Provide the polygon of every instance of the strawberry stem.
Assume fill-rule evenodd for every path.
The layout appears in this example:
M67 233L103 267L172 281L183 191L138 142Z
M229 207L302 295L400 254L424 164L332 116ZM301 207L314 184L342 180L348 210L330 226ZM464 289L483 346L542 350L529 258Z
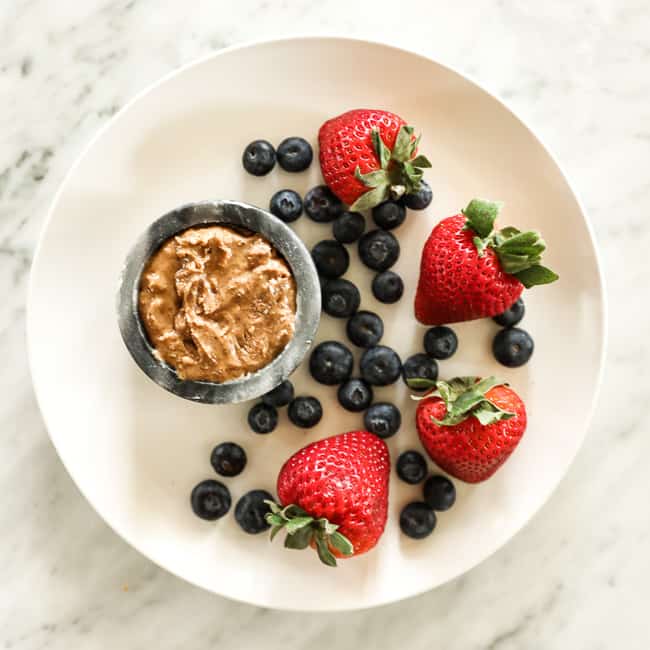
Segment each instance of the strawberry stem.
M314 518L297 505L291 504L283 507L273 501L265 500L271 511L266 516L266 521L272 526L270 537L271 542L281 530L286 531L284 546L290 549L302 550L314 543L319 559L325 564L333 567L337 566L336 559L331 549L335 549L344 556L351 556L355 552L352 543L342 534L338 530L338 525L330 523L326 518Z

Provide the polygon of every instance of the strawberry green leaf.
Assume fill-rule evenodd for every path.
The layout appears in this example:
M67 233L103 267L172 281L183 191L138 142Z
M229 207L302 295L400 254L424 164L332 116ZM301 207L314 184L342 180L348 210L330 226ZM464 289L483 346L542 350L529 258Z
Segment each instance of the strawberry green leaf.
M309 546L314 534L313 528L305 527L298 530L292 534L288 534L285 538L284 546L289 549L300 550L306 549Z
M411 140L409 147L409 157L408 155L409 160L413 159L416 153L420 143L421 138L421 134L419 134L416 138Z
M541 260L541 256L537 255L518 255L506 253L499 253L498 255L501 266L504 272L514 275L524 270L537 263Z
M351 555L355 552L352 544L345 536L338 532L334 532L330 537L329 541L331 546L332 546L344 555Z
M505 384L494 377L488 377L480 380L475 377L459 377L448 382L442 381L437 381L437 389L432 395L438 396L445 402L446 410L445 416L442 420L432 419L439 426L452 426L458 424L471 416L476 416L481 424L496 422L500 420L512 418L516 414L505 411L487 399L486 394L493 387Z
M537 284L544 284L555 281L559 277L554 273L540 265L542 254L546 248L546 244L539 232L533 231L521 232L512 228L507 228L496 233L494 248L504 272L516 276L526 286L533 286ZM519 277L519 273L524 273L523 280ZM532 267L536 270L527 273Z
M378 170L366 173L366 174L361 173L359 165L357 166L354 173L355 177L365 185L368 187L373 188L377 187L383 184L388 184L390 180L386 171L384 170Z
M307 515L307 514L303 509L298 506L294 504L289 504L282 509L281 513L284 518L288 520L294 517L301 517Z
M512 227L506 227L494 233L494 242L496 246L500 246L502 244L508 239L522 232L516 228Z
M414 167L411 162L407 161L408 162L403 163L403 171L406 178L407 184L414 186L419 185L421 178L422 180L423 172L421 169Z
M267 501L271 512L266 515L266 520L272 527L270 536L271 540L283 529L287 532L284 543L285 548L302 550L308 547L314 539L316 543L316 549L321 560L330 566L336 566L336 561L329 548L330 545L346 555L353 554L353 547L350 541L338 531L338 525L331 522L326 518L315 519L303 509L294 504L289 504L283 508L271 501Z
M559 276L551 270L539 264L535 264L514 274L527 289L537 285L549 284L559 279Z
M402 126L399 131L395 141L394 147L392 153L392 159L401 163L406 162L411 156L411 148L412 136L414 131L413 127L407 126Z
M503 239L502 243L498 244L498 248L503 251L518 254L528 254L532 252L536 252L540 254L545 250L546 245L540 234L535 231L519 232L513 233L511 229L506 229L507 234L503 235Z
M390 186L387 184L380 185L362 194L350 207L350 211L361 211L370 209L388 199L390 195Z
M424 389L436 387L436 381L427 378L411 377L412 378L407 378L406 382L409 387L415 389Z
M273 526L284 526L287 520L278 514L270 513L265 516L266 522Z
M420 189L423 172L423 168L432 167L425 155L415 155L421 138L413 138L414 127L402 126L398 132L392 152L382 139L378 129L372 129L371 138L380 168L363 174L359 166L355 167L354 176L370 190L359 196L349 208L354 211L361 211L369 209L388 199L396 200L406 193L415 192Z
M391 156L391 150L386 146L381 137L379 129L373 128L371 132L371 136L377 157L380 162L380 167L385 170L388 166Z
M336 559L330 550L328 544L324 536L317 535L315 539L317 551L319 558L322 562L328 566L336 567L337 565Z
M477 250L479 257L483 257L485 250L489 246L489 241L486 239L482 239L476 235L473 239L473 242Z
M455 395L455 400L448 402L452 412L447 415L460 416L464 419L465 415L485 400L485 393L498 382L493 378L487 378L494 381L489 381L482 386L480 382L460 393Z
M335 533L339 526L330 522L326 518L322 518L318 520L319 525L327 537Z
M302 517L296 517L291 519L284 524L286 531L289 535L293 534L298 530L305 527L310 525L313 521L313 517L304 516Z
M472 239L480 258L484 255L486 248L491 247L498 257L503 272L517 277L526 288L556 281L559 277L554 272L540 264L546 244L540 233L536 231L523 232L513 227L507 227L495 232L494 223L502 204L474 198L463 212L466 218L464 229L474 231L477 235Z
M414 158L410 160L411 165L417 168L431 168L432 164L425 155L419 155Z
M484 401L481 405L472 412L472 415L478 419L481 425L486 426L501 420L506 420L516 416L515 414L506 411L487 401Z
M450 393L450 397L453 401L461 394L467 390L475 386L481 379L480 377L472 376L463 376L459 377L456 377L444 383L449 387Z
M504 242L514 238L522 234L522 231L512 226L508 226L495 231L495 239L498 235L499 239L499 245L503 244Z
M466 218L466 227L474 231L479 237L484 239L489 237L492 233L495 221L501 207L500 203L490 201L481 199L473 199L462 212Z

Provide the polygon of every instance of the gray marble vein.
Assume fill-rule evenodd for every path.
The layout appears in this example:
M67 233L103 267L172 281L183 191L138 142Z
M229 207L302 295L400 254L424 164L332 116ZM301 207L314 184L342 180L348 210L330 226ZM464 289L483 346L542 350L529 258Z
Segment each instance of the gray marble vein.
M650 394L650 308L647 302L650 238L650 6L646 0L456 1L411 0L408 12L396 10L397 2L209 0L163 3L152 0L15 1L0 3L0 204L0 490L3 496L0 511L0 647L19 650L229 648L391 648L463 650L646 649L650 646L649 600L650 484L650 427L644 410ZM117 109L146 84L192 58L244 40L303 32L368 36L417 49L455 65L507 99L552 147L582 195L600 244L610 299L610 346L603 390L587 442L551 500L520 534L476 570L433 592L387 607L344 615L300 615L264 610L224 600L195 589L154 566L112 533L77 492L49 442L33 396L25 356L24 307L28 270L47 207L65 173L84 143ZM557 391L570 399L570 386Z

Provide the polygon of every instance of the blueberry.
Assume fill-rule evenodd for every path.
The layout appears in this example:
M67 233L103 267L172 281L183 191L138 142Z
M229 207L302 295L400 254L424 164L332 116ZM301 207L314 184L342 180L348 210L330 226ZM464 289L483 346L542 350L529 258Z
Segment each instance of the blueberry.
M497 361L503 365L509 367L518 367L523 365L528 362L534 351L534 342L530 335L525 331L519 328L514 327L500 330L493 340L492 350Z
M385 271L376 275L372 283L372 291L375 298L379 301L386 304L391 304L396 302L402 297L404 290L404 285L403 281L399 275L392 271Z
M337 278L343 275L348 269L350 260L348 251L342 244L335 240L323 240L315 245L311 252L315 265L320 275L327 278Z
M396 238L389 232L382 230L374 230L363 235L359 241L358 247L361 260L367 267L377 271L384 271L391 267L397 260L399 256L400 250L399 244Z
M256 489L245 493L238 501L235 508L235 519L244 532L251 534L257 534L269 529L271 525L266 522L266 516L270 511L270 507L264 502L274 500L272 495L265 490Z
M368 408L372 401L373 397L373 392L371 387L361 379L353 378L340 385L337 395L339 402L347 411L358 412L363 411Z
M242 158L243 165L246 171L255 176L262 176L268 174L274 167L276 160L276 153L272 145L267 140L255 140L248 145L244 151Z
M348 212L346 211L334 220L333 227L333 235L337 241L348 244L357 241L361 236L365 230L366 223L363 215L357 212Z
M195 486L191 494L191 506L195 514L202 519L213 521L222 517L227 513L231 506L231 496L227 487L223 484L215 480L204 480Z
M262 398L262 402L265 404L276 408L285 406L294 398L294 387L290 380L286 380L267 393Z
M272 406L262 403L258 403L251 408L248 414L248 424L253 431L260 434L267 434L274 430L278 422L278 414L276 409Z
M321 293L323 292L328 282L328 279L320 275L318 276Z
M344 345L335 341L326 341L321 343L312 351L309 362L309 366L310 372L315 380L322 384L329 385L337 385L343 383L350 377L353 366L353 356L349 349Z
M399 378L402 368L400 359L396 352L390 348L382 345L378 345L369 348L364 352L361 358L360 363L361 374L363 379L372 385L381 386L392 384Z
M367 430L381 438L388 438L394 435L399 429L401 425L401 415L397 407L389 403L378 402L370 406L364 415L364 426Z
M402 532L409 537L416 539L421 539L426 537L432 533L436 524L436 517L435 513L426 503L420 502L413 502L408 504L402 509L399 522Z
M286 223L296 221L302 213L303 209L302 199L299 194L292 190L288 189L284 189L277 192L272 196L269 209L271 213Z
M396 470L400 479L409 484L417 484L423 482L427 475L427 463L422 454L417 451L411 450L402 453L398 458L396 464Z
M458 345L458 341L455 333L451 328L444 326L437 326L427 330L424 336L423 342L424 348L427 354L436 359L441 360L447 359L455 353Z
M331 191L326 185L321 185L313 188L308 191L304 199L304 208L307 215L314 221L322 223L332 221L342 214L344 210L342 202Z
M503 327L511 327L519 323L523 318L525 314L525 308L523 300L520 297L511 307L501 314L494 317L493 319L495 322Z
M415 379L425 379L435 383L438 377L438 366L437 361L426 354L419 353L409 357L403 364L402 375L404 382L413 390L425 390L431 387L413 385L408 381Z
M454 485L451 480L444 476L440 475L435 475L428 478L423 487L423 492L424 500L430 508L439 511L445 511L452 507L456 499L456 491Z
M381 228L388 230L394 229L402 224L406 217L406 208L400 203L396 201L385 201L372 209L372 216L375 223Z
M384 332L384 327L382 319L375 313L368 311L359 311L348 320L346 327L347 336L354 345L365 348L374 346L379 342Z
M425 180L420 180L420 189L413 193L407 194L403 197L403 201L406 207L413 210L423 210L430 204L433 198L433 193L429 184Z
M298 396L289 404L288 411L288 416L291 422L295 425L304 428L309 428L317 425L321 419L323 414L321 403L317 398L309 396Z
M283 140L278 147L277 152L277 157L279 165L285 170L291 172L299 172L307 169L310 165L313 159L313 151L311 146L305 139L298 137L290 137Z
M342 278L336 278L328 281L322 289L322 307L325 312L333 317L342 318L347 318L351 316L358 310L361 299L359 289L351 282Z
M222 476L230 477L235 476L241 473L246 465L247 459L246 453L242 447L235 443L229 442L225 442L216 446L211 453L210 462L216 473Z

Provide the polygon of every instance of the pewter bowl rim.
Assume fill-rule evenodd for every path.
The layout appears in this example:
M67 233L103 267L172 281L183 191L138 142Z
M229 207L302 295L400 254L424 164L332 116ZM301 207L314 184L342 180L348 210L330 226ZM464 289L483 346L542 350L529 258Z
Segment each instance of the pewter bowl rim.
M211 404L237 403L260 397L286 379L298 366L312 345L320 321L321 305L321 293L318 275L309 251L295 232L278 218L263 209L240 201L216 199L187 203L166 213L151 223L135 242L127 255L120 277L117 304L118 322L122 338L134 361L147 376L164 389L180 397L196 402ZM142 271L153 253L168 239L191 227L212 223L241 227L260 234L268 240L286 260L296 280L297 300L295 333L283 351L262 369L231 381L220 383L205 381L184 380L178 377L174 369L156 356L154 349L148 339L139 315L138 296Z

